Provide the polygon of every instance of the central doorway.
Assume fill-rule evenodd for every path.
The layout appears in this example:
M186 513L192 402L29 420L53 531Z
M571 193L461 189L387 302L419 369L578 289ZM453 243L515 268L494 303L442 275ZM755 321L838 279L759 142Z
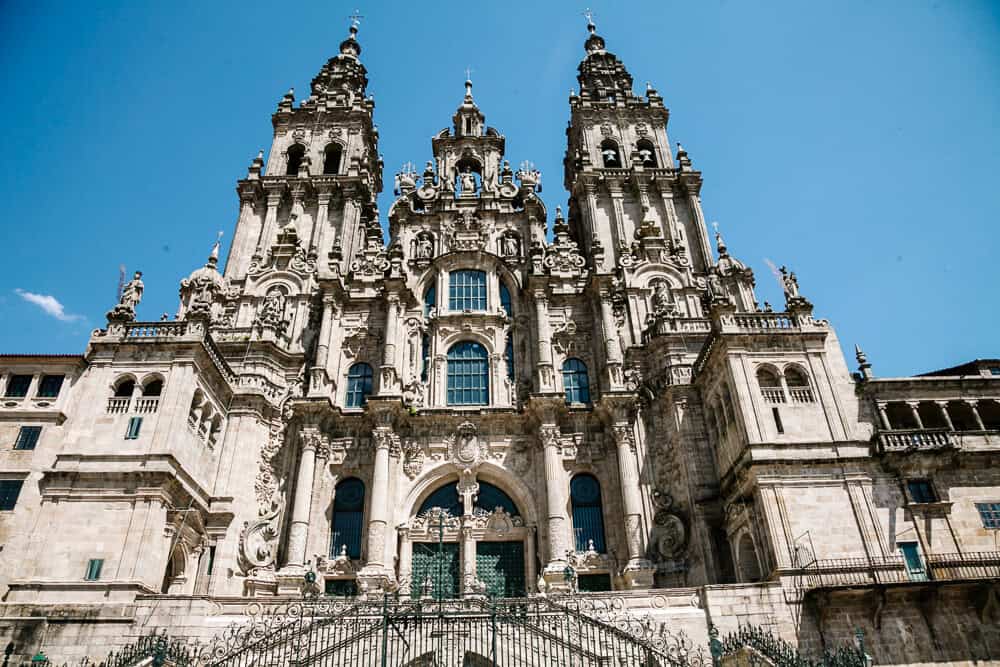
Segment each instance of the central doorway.
M409 522L400 528L401 539L400 580L408 582L411 598L431 597L437 599L484 595L493 598L525 597L534 574L534 534L524 523L519 509L508 494L495 485L482 481L462 482L453 481L440 486L427 496Z

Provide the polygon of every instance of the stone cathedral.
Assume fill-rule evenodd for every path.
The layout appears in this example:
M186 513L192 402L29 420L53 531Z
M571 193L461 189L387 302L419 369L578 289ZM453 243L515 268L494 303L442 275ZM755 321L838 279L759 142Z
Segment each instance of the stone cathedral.
M817 316L793 272L781 267L785 304L758 304L753 273L706 224L700 193L703 176L685 150L668 142L668 108L652 85L636 95L632 75L590 23L570 105L563 178L570 199L561 206L543 203L540 175L523 156L506 156L504 134L487 124L469 82L450 122L431 137L430 152L394 175L392 206L379 212L383 168L356 22L302 100L285 93L272 117L273 139L237 184L240 213L224 265L217 242L203 265L181 281L175 318L141 317L142 275L136 273L82 355L0 355L0 626L9 661L98 659L152 632L208 643L228 627L259 623L262 610L313 607L511 600L555 610L648 650L674 646L673 658L612 658L524 615L503 622L544 644L520 655L508 633L498 649L495 606L492 653L437 645L419 657L388 657L401 624L314 644L318 658L248 659L239 664L370 664L355 650L362 634L384 642L371 650L386 665L683 664L720 631L775 639L810 657L861 641L866 657L878 664L1000 664L1000 359L981 359L912 377L880 378L858 347L856 373L849 370L831 323ZM263 633L276 647L290 631L279 623ZM455 627L478 614L472 606L454 618Z

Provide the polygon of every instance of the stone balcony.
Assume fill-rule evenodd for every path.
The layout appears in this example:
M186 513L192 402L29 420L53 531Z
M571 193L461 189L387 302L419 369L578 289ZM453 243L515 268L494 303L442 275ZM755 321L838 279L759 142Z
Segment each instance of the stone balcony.
M967 552L923 555L923 570L915 571L908 568L902 555L882 557L833 559L818 560L801 570L803 582L799 585L806 594L813 591L920 584L925 585L937 583L987 581L1000 578L1000 552Z

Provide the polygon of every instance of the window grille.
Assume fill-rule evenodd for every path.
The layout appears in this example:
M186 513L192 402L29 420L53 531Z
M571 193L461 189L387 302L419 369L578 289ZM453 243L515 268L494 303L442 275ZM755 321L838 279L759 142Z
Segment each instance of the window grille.
M508 317L512 317L512 305L511 296L509 291L505 284L501 281L499 290L501 306Z
M41 426L22 426L19 431L17 438L14 445L14 450L34 450L39 439L42 428Z
M600 553L606 553L600 483L594 476L587 474L583 474L573 477L570 486L573 524L576 535L576 551L587 551L592 541L594 550Z
M424 313L425 317L429 317L436 306L436 287L433 283L425 292L424 297Z
M449 276L449 311L482 311L487 309L486 284L486 274L482 271L470 270L452 271Z
M356 478L348 478L337 484L335 488L333 515L331 527L331 536L330 555L334 558L340 555L342 548L346 546L348 556L353 559L358 559L361 555L361 548L365 495L365 487L362 481Z

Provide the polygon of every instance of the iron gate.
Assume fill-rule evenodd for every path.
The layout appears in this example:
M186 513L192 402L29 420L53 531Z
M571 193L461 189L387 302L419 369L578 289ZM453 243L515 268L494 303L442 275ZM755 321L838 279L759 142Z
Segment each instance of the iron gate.
M247 625L234 627L230 635L213 647L203 663L215 667L483 667L488 666L525 667L557 665L561 667L601 667L625 665L632 667L666 667L672 665L705 664L702 659L670 652L669 647L645 640L577 610L543 598L488 600L473 599L451 600L372 600L323 608L307 604L298 605L291 618L258 619Z

